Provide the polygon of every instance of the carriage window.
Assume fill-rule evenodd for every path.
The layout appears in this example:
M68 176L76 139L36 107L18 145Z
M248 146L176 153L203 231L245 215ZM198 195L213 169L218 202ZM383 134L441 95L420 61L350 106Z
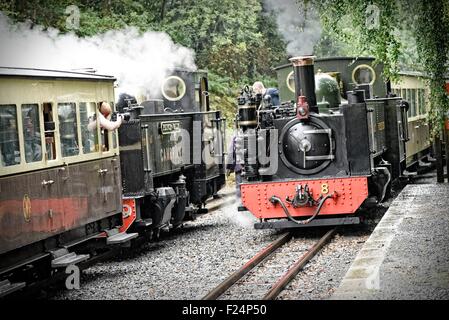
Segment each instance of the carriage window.
M412 110L411 112L411 116L413 117L417 115L417 111L416 96L416 89L410 89L410 106Z
M79 105L80 111L80 119L81 133L83 149L83 153L86 154L99 151L98 142L98 133L96 123L96 103L94 102L86 103L82 101Z
M425 102L425 98L424 89L420 89L418 90L419 108L419 114L423 114L422 115L426 113Z
M73 156L79 154L78 140L77 127L76 110L75 103L58 103L58 114L60 135L62 154L63 157Z
M186 92L186 86L184 80L177 76L171 76L167 78L166 78L162 85L162 93L165 98L170 101L177 101L181 99L182 99Z
M422 96L421 94L422 98L422 110L423 114L426 114L427 113L426 96L426 90L422 89L421 88Z
M407 113L408 117L411 117L412 115L412 105L410 99L410 89L403 89L403 99L405 99L409 104L409 108Z
M53 116L53 112L52 103L43 103L44 128L45 135L46 157L47 160L52 160L56 159L56 154L55 131L55 124Z
M352 75L352 79L355 84L374 84L376 77L375 71L374 70L371 66L364 64L357 66L353 71Z
M17 118L17 114L16 105L0 105L0 162L2 166L9 166L16 165L20 163L20 154L18 134Z
M25 155L25 159L27 163L36 162L42 160L42 150L41 137L39 117L39 109L37 104L24 104L21 106L22 112L22 122L24 142Z

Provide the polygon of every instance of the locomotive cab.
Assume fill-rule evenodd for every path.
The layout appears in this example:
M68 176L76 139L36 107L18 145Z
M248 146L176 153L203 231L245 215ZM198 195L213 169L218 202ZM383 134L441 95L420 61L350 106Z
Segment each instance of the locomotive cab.
M124 95L119 104L121 110L131 112L130 120L124 122L119 130L119 139L123 164L123 179L124 207L134 209L129 216L130 228L142 233L147 231L158 234L160 230L179 226L186 220L193 219L197 213L208 212L202 208L206 200L218 192L225 183L224 160L224 137L225 123L219 111L210 111L207 82L207 73L203 71L194 72L178 69L172 71L163 81L155 98L140 103Z

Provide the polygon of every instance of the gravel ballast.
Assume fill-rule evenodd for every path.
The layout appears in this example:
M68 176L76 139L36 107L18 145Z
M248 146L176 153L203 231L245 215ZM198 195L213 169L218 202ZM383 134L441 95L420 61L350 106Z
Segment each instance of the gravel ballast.
M210 201L208 207L218 208L213 211L185 224L183 228L169 235L164 235L160 241L147 244L129 254L99 263L83 271L80 290L61 290L54 295L54 299L172 299L177 300L200 299L258 252L277 238L283 232L274 230L255 230L253 225L257 220L248 212L239 212L237 208L240 202L228 198ZM366 224L355 226L342 226L334 237L305 267L280 295L277 299L326 299L330 297L347 271L357 253L363 245L386 209L388 203L368 213ZM302 229L295 233L295 238L304 239L304 243L307 247L328 229ZM233 192L230 187L220 193ZM298 259L305 251L300 250Z
M186 223L183 229L176 232L172 235L164 236L159 242L149 243L129 256L121 258L115 258L108 261L99 263L83 271L81 279L81 288L77 290L65 290L58 293L55 299L200 299L217 284L227 277L232 272L238 269L243 263L276 238L280 234L272 230L261 231L253 229L253 224L256 220L247 212L237 212L238 201L226 205L208 214L199 217L194 221Z

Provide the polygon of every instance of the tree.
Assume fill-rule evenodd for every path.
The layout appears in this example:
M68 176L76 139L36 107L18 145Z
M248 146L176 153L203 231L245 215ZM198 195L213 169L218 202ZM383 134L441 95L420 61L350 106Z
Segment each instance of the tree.
M325 29L326 34L333 36L339 41L350 44L349 48L357 55L371 55L375 57L385 65L385 75L391 79L396 79L399 70L400 62L407 64L411 62L416 67L422 67L429 77L431 114L430 112L430 120L433 124L433 135L439 132L445 116L449 109L449 102L444 89L444 77L448 67L447 62L449 55L449 0L416 0L412 1L400 0L395 1L387 0L302 0L313 4L319 10L321 21ZM420 63L413 63L415 43ZM406 55L401 55L401 46L407 48ZM413 35L415 41L405 40L407 35ZM344 48L348 50L348 46Z

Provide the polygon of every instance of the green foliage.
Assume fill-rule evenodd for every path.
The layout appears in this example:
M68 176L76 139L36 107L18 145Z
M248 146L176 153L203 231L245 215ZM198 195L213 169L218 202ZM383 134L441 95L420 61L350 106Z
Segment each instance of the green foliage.
M394 33L394 27L399 23L397 9L394 1L388 0L378 0L374 1L364 0L335 0L315 1L305 0L313 3L320 13L320 18L325 30L324 35L330 38L334 37L338 41L349 44L344 47L346 54L358 56L373 56L385 65L385 76L393 80L397 75L400 43L397 40ZM376 17L376 11L373 5L380 9L379 13Z
M0 3L0 10L17 21L29 20L35 24L56 28L63 32L69 32L66 23L67 15L65 11L68 5L77 5L80 10L80 28L74 32L83 37L95 35L109 30L133 26L144 32L150 30L167 32L175 42L193 49L196 53L196 62L199 68L210 70L211 101L214 108L220 108L229 116L235 112L235 99L242 85L261 80L268 86L275 86L273 67L285 58L286 44L278 33L275 16L264 8L264 0L136 0L5 0ZM315 55L321 56L342 55L371 55L384 64L386 76L395 79L399 68L406 66L413 70L420 68L430 75L431 99L431 118L437 129L449 107L447 97L442 87L449 49L449 0L395 0L296 0L306 2L318 9L324 30L320 41L315 47ZM380 10L378 26L371 27L373 14L371 5L376 5Z
M272 17L263 15L261 0L224 0L220 1L200 0L188 0L184 1L174 1L166 6L166 13L161 23L161 29L165 31L177 42L195 50L197 57L197 63L200 68L205 68L224 76L228 76L234 80L238 80L241 76L256 77L270 71L271 66L282 58L284 51L281 40L277 32L276 25Z
M133 26L142 31L162 31L168 33L176 43L194 49L198 68L210 70L210 86L212 107L223 110L229 120L235 112L235 100L241 86L261 80L268 85L274 84L272 67L278 63L285 55L285 45L278 33L276 23L272 15L264 12L262 0L137 0L32 0L28 1L12 0L0 2L0 10L18 21L30 20L35 24L56 28L63 32L72 31L67 29L65 9L70 5L76 5L80 10L80 28L74 31L78 36L85 37L103 33L110 30Z
M351 55L372 55L385 65L385 76L392 80L396 80L400 66L406 66L413 70L421 69L428 74L431 93L430 98L431 109L430 120L433 125L433 135L438 134L445 115L449 109L449 101L444 89L444 76L448 69L447 63L449 54L449 4L448 0L416 0L412 1L402 0L393 1L389 0L303 0L314 4L319 11L321 20L325 29L324 36L319 44L318 48L322 50L326 45L339 43L339 50ZM376 5L379 10L379 23L373 27L371 17L373 16L372 5Z
M416 0L412 6L404 0L401 0L401 5L403 10L406 14L404 18L410 26L413 26L412 30L415 36L418 53L424 70L429 77L431 110L430 111L430 120L434 124L432 132L434 136L440 132L445 116L449 110L449 99L444 87L448 69L449 45L449 2L438 0Z
M254 81L247 77L242 77L238 82L229 77L224 77L213 72L210 72L208 76L209 89L212 94L210 100L212 110L221 110L224 116L227 120L227 124L228 128L234 128L234 123L235 115L237 111L237 103L236 99L240 92L246 85L251 86ZM256 80L262 81L267 88L277 86L277 82L275 78L264 76L266 77L260 77Z

